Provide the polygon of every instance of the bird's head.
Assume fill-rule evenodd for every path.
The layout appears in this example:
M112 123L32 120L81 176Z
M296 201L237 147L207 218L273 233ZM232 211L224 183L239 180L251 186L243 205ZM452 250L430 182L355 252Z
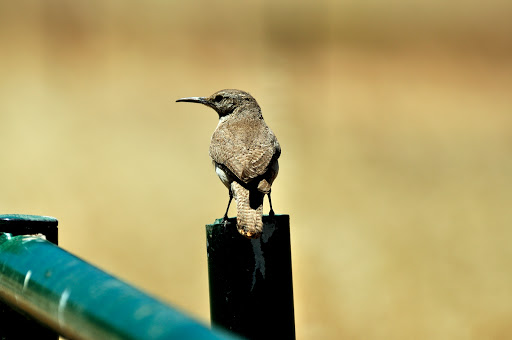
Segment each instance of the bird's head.
M247 105L254 106L260 109L255 99L248 93L240 90L232 89L226 89L217 92L208 97L190 97L178 99L177 102L186 102L201 103L214 109L220 117L226 116L232 113L239 108L244 107Z

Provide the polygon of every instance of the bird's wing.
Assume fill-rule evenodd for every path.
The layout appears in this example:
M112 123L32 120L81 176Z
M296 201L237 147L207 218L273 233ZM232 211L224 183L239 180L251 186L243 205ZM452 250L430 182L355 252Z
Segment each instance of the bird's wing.
M210 146L210 157L217 163L223 164L236 176L242 181L246 183L259 176L265 174L272 159L279 157L280 151L279 143L272 132L265 126L259 133L245 133L241 130L235 129L217 129L213 134Z

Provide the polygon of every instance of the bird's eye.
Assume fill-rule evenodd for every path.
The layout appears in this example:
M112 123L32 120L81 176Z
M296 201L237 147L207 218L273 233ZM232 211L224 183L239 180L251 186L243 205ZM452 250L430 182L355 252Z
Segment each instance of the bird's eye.
M214 99L214 101L218 103L219 102L223 99L222 95L217 95Z

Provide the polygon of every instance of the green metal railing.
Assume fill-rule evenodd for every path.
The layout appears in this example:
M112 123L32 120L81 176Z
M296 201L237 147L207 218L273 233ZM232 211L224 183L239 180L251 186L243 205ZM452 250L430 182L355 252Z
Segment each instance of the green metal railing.
M23 339L57 340L59 335L72 339L235 339L233 335L226 333L223 328L250 339L295 339L289 215L264 216L263 235L257 239L247 239L238 234L235 227L236 219L231 217L226 225L220 219L206 226L211 319L213 331L182 313L82 260L58 247L57 220L50 217L23 215L0 215L0 340Z
M57 333L69 339L233 339L229 334L218 331L213 331L184 314L78 258L45 239L44 232L49 232L47 238L52 238L56 242L56 232L57 220L50 218L22 215L0 215L0 247L0 298L3 302L0 307L1 324L0 329L0 338L5 339L57 339ZM21 313L12 318L13 313L10 307Z

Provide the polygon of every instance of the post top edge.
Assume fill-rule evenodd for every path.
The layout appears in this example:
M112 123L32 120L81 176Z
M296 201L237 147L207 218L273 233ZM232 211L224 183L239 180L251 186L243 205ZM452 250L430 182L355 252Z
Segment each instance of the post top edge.
M0 224L10 223L23 222L40 222L53 224L57 224L59 222L56 218L49 216L32 215L24 214L0 214Z

